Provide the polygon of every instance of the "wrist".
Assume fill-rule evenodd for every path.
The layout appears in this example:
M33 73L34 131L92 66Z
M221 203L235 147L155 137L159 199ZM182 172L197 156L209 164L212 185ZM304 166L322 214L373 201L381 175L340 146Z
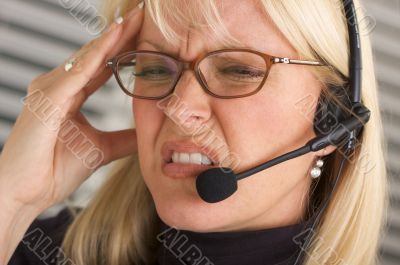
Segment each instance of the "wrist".
M40 213L40 210L36 207L15 202L4 196L4 193L0 195L0 206L2 210L0 212L0 223L2 224L0 228L0 245L3 247L0 251L0 264L7 264L13 253L31 224Z
M2 211L6 212L6 214L11 216L15 215L19 215L22 213L30 213L31 215L36 217L47 208L41 205L35 204L26 199L22 200L23 196L27 194L26 192L22 192L15 188L14 189L15 185L13 185L12 178L7 175L0 173L0 206Z
M3 195L0 195L0 205L3 213L5 213L1 215L5 215L13 217L24 217L28 219L32 219L32 221L42 212L41 208L31 205L27 205L20 202L15 201L11 198L10 197L8 198Z

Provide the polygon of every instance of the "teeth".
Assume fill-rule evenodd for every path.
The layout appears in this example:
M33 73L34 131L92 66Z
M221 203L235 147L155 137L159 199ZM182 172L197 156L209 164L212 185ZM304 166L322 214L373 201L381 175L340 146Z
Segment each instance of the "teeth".
M174 161L174 162L179 160L179 153L175 152L174 152L172 156L172 161Z
M212 163L211 161L207 156L203 155L201 157L201 163L204 164L208 165Z
M190 161L190 154L188 153L180 153L179 156L179 161L181 161L181 163L189 163Z
M198 153L191 153L190 156L190 163L199 164L201 164L202 160L202 154Z
M186 163L210 165L212 164L211 160L205 155L200 153L182 153L174 152L172 156L172 161L175 163Z

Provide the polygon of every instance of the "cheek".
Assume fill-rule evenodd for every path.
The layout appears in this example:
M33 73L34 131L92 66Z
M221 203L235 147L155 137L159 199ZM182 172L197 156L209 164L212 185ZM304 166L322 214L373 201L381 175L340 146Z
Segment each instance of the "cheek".
M286 72L292 77L284 79L279 78L280 82L274 82L274 79L267 83L260 92L255 95L248 98L238 100L224 103L224 108L217 111L218 120L224 130L229 145L232 151L241 154L243 165L250 165L278 155L304 144L313 137L313 130L312 117L315 109L308 109L306 114L299 109L298 104L304 97L310 95L311 98L318 98L320 90L317 83L309 76L302 74L298 74L298 71L292 73L288 71Z
M316 104L310 104L305 112L301 107L304 99L311 100L317 102L320 91L320 86L318 82L306 68L301 69L302 66L293 66L283 65L279 71L281 76L272 75L270 85L263 90L260 97L255 104L260 105L259 115L265 115L264 122L260 124L273 135L278 136L275 138L278 142L285 143L297 142L312 136L313 130L313 118Z
M139 156L141 160L145 164L149 163L153 154L155 153L155 146L156 140L162 125L163 119L163 114L157 107L155 101L141 100L134 99L132 103L133 105L132 109L134 114L135 124L138 142L138 150Z
M157 131L160 127L163 120L163 112L157 106L157 101L149 100L140 100L134 99L132 102L132 106L135 122L137 128L136 129L140 131L145 131L151 129L149 132L150 134Z

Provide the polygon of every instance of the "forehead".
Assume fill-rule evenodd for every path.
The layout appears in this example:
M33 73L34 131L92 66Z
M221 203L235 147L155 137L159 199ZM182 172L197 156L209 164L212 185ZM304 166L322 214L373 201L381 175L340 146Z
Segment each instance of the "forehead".
M296 53L290 44L277 28L258 1L247 0L243 1L224 0L219 2L218 9L222 19L223 24L231 36L238 40L238 44L226 46L220 40L219 36L209 28L203 26L202 28L192 26L188 24L177 25L173 25L173 29L183 38L177 46L170 43L166 40L156 24L152 20L149 14L146 12L141 32L138 41L139 49L144 48L148 49L149 45L158 50L182 57L182 54L187 53L207 52L223 48L233 48L237 47L254 49L277 56L292 56Z

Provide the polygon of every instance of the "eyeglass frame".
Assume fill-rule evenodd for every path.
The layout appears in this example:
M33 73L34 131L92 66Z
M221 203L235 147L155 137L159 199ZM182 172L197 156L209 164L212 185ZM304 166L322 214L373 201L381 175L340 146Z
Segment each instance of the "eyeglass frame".
M255 50L243 48L231 49L233 48L227 48L213 51L203 54L191 61L183 61L163 52L147 50L138 50L126 52L118 55L106 61L106 67L111 67L113 73L121 89L129 96L134 98L154 100L162 99L172 94L184 71L189 70L193 71L197 80L204 91L214 97L224 99L242 98L253 95L260 91L264 85L269 75L269 68L258 88L254 91L240 96L221 96L214 93L209 89L199 69L200 62L209 56L219 53L230 52L249 52L258 55L263 58L266 64L267 68L275 64L292 64L297 65L320 66L325 66L327 65L319 61L302 60L283 57L277 57ZM165 56L175 61L178 67L179 71L178 77L172 86L171 90L164 95L155 97L151 97L135 95L127 90L119 77L119 60L131 54L136 54L138 53L147 53Z

